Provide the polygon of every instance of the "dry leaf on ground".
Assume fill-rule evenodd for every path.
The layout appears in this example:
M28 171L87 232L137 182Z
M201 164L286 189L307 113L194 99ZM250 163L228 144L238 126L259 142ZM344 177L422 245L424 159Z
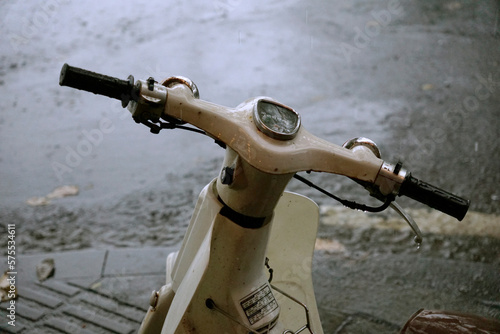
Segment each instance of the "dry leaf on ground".
M36 266L36 270L37 276L40 282L42 282L49 278L53 276L55 271L55 263L54 259L50 258L48 258L43 260Z
M6 271L0 278L0 301L2 302L9 301L9 300L17 298L17 289L14 285L13 290L12 292L11 287L11 282L9 282L9 276Z
M52 199L56 199L69 196L74 196L78 194L79 190L78 186L72 185L65 185L55 189L44 197L32 197L26 201L27 204L33 206L41 206L50 204Z

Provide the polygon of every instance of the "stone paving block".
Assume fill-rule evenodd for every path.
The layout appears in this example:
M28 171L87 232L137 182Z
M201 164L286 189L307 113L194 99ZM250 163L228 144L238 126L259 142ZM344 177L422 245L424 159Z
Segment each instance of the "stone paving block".
M44 310L36 306L28 305L26 303L22 302L18 302L17 304L16 302L16 314L27 319L32 321L36 321L42 318L45 314Z
M46 306L50 308L55 308L63 304L63 300L57 297L55 297L49 294L43 293L45 292L40 290L36 290L24 286L18 287L18 295L22 297L36 302L42 305Z
M90 330L81 327L74 323L64 320L60 318L55 318L55 317L47 320L44 324L47 327L55 329L64 333L68 333L87 334L94 334L94 332Z
M44 325L47 327L55 329L64 333L68 333L89 334L94 334L94 332L90 330L83 328L77 324L58 317L56 319L55 317L49 319L45 321Z
M115 249L109 250L103 276L118 275L151 274L165 273L166 269L166 259L169 253L179 249L173 247L165 248L159 248L155 248Z
M19 333L25 329L25 327L16 323L16 326L4 325L2 324L0 327L0 333L10 333L15 334Z
M60 334L62 333L58 330L53 329L43 326L45 327L39 328L30 328L25 330L20 334ZM80 334L80 332L74 332L70 334Z
M107 298L102 296L98 294L91 294L87 293L79 295L78 301L82 302L91 306L102 309L110 313L116 314L122 317L135 322L141 323L146 313L146 311L142 309L134 307L122 307L124 305L111 298Z
M38 284L39 286L47 288L51 290L62 294L66 296L71 297L75 295L79 292L79 289L64 282L58 280L50 279L46 281Z
M135 330L133 326L121 323L117 321L100 315L95 312L83 309L84 308L73 306L68 306L62 311L67 315L69 315L84 321L91 323L95 325L106 329L114 333L123 334L128 334Z

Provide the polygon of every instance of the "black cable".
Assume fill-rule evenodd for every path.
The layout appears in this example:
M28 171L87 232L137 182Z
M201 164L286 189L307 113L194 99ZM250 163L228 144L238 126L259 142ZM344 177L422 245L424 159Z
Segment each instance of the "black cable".
M164 122L160 122L160 125L162 129L178 129L190 131L201 134L206 135L207 135L205 131L195 128L187 126L179 125L174 123Z
M343 199L338 197L339 196L334 195L297 174L294 174L294 178L315 189L339 202L345 206L352 209L365 211L370 212L379 212L383 211L388 208L391 203L395 197L391 196L386 197L385 201L380 207L375 207L369 206L352 201Z
M173 123L166 123L162 122L161 124L162 129L178 129L185 130L205 135L211 137L206 133L207 132L200 129L195 128L187 126L185 126ZM226 149L226 144L218 139L214 139L216 144L217 144L224 149Z

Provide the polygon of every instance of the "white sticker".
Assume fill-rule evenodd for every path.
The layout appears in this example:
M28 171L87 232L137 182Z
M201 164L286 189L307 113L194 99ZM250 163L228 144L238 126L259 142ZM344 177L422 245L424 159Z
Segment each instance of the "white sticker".
M249 295L242 299L240 303L251 325L257 322L276 309L278 305L270 288L268 284L264 284L264 285Z

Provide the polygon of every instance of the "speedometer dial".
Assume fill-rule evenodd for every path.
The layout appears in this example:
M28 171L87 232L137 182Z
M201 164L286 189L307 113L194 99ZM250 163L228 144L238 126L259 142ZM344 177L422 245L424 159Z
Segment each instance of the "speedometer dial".
M263 133L272 138L280 140L289 140L294 138L300 127L300 115L292 109L288 107L269 100L259 100L254 107L254 116L257 126Z

